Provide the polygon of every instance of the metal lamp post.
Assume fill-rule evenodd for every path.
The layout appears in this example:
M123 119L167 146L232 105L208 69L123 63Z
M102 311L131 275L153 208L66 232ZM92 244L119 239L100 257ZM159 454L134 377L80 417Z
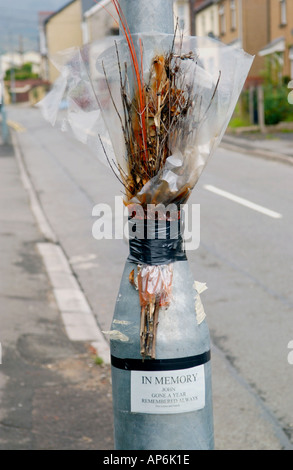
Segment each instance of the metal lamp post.
M2 123L2 140L4 144L7 144L9 139L9 133L7 123L4 95L4 83L2 69L2 56L0 56L0 104Z
M137 272L139 263L127 260L122 278L112 322L110 340L112 368L112 379L115 450L210 450L214 449L212 397L209 329L204 318L199 321L195 305L199 294L194 287L194 281L187 258L182 257L182 260L173 262L173 301L165 311L160 312L157 334L156 359L142 359L140 348L140 303L138 293L128 280L132 272ZM120 4L132 34L144 32L174 34L173 10L173 0L120 0Z

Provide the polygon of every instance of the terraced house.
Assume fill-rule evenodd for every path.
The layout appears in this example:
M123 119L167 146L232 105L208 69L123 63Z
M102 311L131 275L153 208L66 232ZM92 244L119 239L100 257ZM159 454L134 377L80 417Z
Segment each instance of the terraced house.
M209 36L217 38L219 37L219 19L218 0L196 0L194 3L193 15L194 17L194 33L198 36Z
M44 21L40 25L40 44L42 44L42 54L44 62L43 66L46 71L46 76L51 83L55 81L59 73L52 63L50 59L58 52L74 46L79 47L83 45L105 37L106 36L119 34L118 21L116 12L111 0L70 0L60 9L45 17ZM190 9L190 0L174 0L174 16L178 18L178 24L181 31L188 36L191 32Z
M265 47L260 51L259 55L262 57L266 57L273 69L276 68L279 75L279 79L285 78L289 79L293 79L293 0L269 0L269 40Z
M241 47L250 54L255 55L255 59L249 74L248 82L253 82L257 83L261 78L265 65L265 60L257 54L270 40L269 20L270 16L269 3L267 0L224 0L219 3L220 36L222 41L229 43L233 42Z
M293 0L193 0L192 21L194 26L193 33L200 36L209 35L235 47L241 47L249 53L256 56L248 78L248 83L257 84L262 78L265 69L269 63L273 72L278 74L280 81L293 78Z
M74 46L78 47L83 44L83 29L82 31L83 15L92 4L94 0L71 0L58 10L54 12L45 19L43 28L44 34L44 47L47 58L48 77L50 82L54 82L58 76L59 73L53 64L50 59L58 52Z

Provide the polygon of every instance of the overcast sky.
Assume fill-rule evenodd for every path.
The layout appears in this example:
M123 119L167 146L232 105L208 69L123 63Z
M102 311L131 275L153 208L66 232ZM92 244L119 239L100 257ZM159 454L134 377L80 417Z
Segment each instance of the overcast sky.
M37 27L38 11L55 11L67 3L69 0L0 0L0 54L12 48L15 50L19 48L19 44L22 43L24 50L37 50L38 44L38 29Z

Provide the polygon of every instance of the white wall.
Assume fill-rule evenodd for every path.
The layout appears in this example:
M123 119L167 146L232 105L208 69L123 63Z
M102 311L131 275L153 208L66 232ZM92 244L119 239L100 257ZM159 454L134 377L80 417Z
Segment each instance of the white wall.
M183 30L184 34L189 35L191 34L190 25L190 5L189 0L174 0L174 11L175 23L178 17L179 22L179 26L181 31Z
M218 9L218 5L215 4L208 7L196 14L195 21L196 32L196 36L206 36L211 32L217 37L219 37L219 22Z
M86 12L84 16L83 31L83 40L84 44L89 43L96 40L101 39L110 34L111 29L117 27L114 18L118 20L117 14L113 5L110 0L103 0L98 4L94 5L91 9Z

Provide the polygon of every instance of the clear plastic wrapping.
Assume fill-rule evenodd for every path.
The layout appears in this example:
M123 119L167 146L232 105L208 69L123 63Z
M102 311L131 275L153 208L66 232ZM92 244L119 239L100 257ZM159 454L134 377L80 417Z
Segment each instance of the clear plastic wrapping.
M174 66L178 68L177 86L192 102L187 114L178 123L168 137L170 155L168 155L162 168L148 179L136 193L128 192L125 203L134 202L145 204L172 203L185 202L200 176L209 158L220 142L230 120L249 71L253 58L242 50L227 46L211 38L199 37L186 37L174 43ZM132 59L124 37L111 37L79 49L75 48L63 52L54 58L54 64L60 71L60 77L47 97L39 104L46 119L65 130L71 128L76 138L92 147L103 162L111 166L121 180L121 174L129 176L129 155L123 132L125 121L121 88L121 81L124 85L130 101L132 99L134 84ZM154 57L167 55L173 44L174 36L163 34L138 34L132 36L135 49L139 58L142 63L144 84L149 83ZM62 110L62 103L66 103L66 110ZM139 56L142 47L142 57Z
M254 58L243 51L207 37L193 37L177 38L173 35L144 33L107 38L79 49L75 48L60 53L54 60L55 65L60 71L60 76L47 97L39 104L46 119L63 130L71 129L77 139L93 148L99 158L111 168L123 185L125 194L124 202L130 208L137 203L143 208L145 219L149 218L147 207L151 204L175 205L179 212L181 205L186 203L210 157L219 144L230 120ZM143 356L155 357L155 335L159 308L168 305L171 299L173 258L168 257L166 263L141 263L138 270L136 286L139 291L141 306L141 352ZM138 240L136 247L139 254L140 249ZM181 243L177 243L178 249L182 251Z

